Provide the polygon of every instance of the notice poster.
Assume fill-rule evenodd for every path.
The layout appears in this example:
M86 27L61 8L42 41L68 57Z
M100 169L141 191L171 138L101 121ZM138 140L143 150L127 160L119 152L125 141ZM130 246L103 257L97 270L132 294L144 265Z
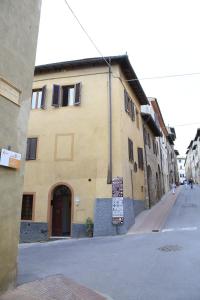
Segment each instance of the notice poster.
M112 198L112 223L115 224L119 224L123 223L124 219L124 215L123 202L123 197L115 197L117 198Z
M112 223L115 224L122 224L124 220L124 216L123 197L123 178L121 177L114 177L112 181Z
M0 165L6 167L17 169L19 169L20 165L21 158L21 154L7 150L8 149L1 149L0 156Z

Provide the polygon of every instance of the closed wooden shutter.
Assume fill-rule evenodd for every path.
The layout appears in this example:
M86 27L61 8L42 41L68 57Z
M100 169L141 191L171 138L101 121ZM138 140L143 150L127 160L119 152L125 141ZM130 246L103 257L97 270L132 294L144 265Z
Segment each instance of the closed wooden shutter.
M54 83L53 87L53 91L52 102L52 106L57 107L59 107L60 101L60 87L59 85L55 85Z
M36 160L37 146L37 138L28 138L27 141L27 145L26 160Z
M44 109L45 107L46 92L46 86L47 85L43 86L42 91L41 105L41 108Z
M28 137L27 141L26 154L26 160L29 160L30 146L30 140Z
M134 158L133 153L133 144L132 140L128 138L128 147L129 161L133 162Z
M138 147L137 151L138 149L138 165L139 169L143 170L144 168L143 152L143 149L139 147Z
M131 100L131 115L130 113L132 121L136 120L135 119L135 107L133 102Z
M75 86L75 94L74 105L80 105L81 101L81 83L77 83Z
M124 103L125 111L128 112L128 95L125 89L124 92Z

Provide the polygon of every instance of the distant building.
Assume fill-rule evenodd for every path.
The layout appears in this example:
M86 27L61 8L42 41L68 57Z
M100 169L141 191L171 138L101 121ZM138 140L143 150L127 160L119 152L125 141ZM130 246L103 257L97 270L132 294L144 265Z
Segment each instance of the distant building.
M182 184L183 184L186 178L185 173L185 162L186 158L184 157L179 157L181 156L177 157L178 168L179 178L179 183Z
M24 171L24 163L26 144L26 138L28 119L30 109L31 89L33 76L39 21L41 0L25 0L17 1L13 0L5 1L0 1L0 22L1 26L0 31L0 98L0 197L1 201L0 216L0 235L1 239L0 246L0 294L10 288L14 287L16 283L18 246L21 211L21 204L23 183Z
M160 151L160 147L156 137L161 137L162 135L156 113L154 111L151 105L142 105L141 109L141 113L143 120L143 132L144 136L145 154L145 162L146 186L145 184L148 201L148 206L151 207L160 200L163 193L162 184L162 173L161 166Z
M175 129L172 127L167 127L168 133L167 139L168 141L167 145L168 157L168 166L169 178L169 182L170 188L173 183L177 183L178 185L179 179L177 162L177 157L179 153L174 149L174 141L176 140L176 136Z
M191 140L186 153L186 159L185 166L186 178L188 179L192 178L196 183L200 184L200 128L198 128L195 136L194 140Z
M169 141L168 140L168 136L169 134L162 115L158 102L156 98L149 97L148 100L149 100L151 104L153 109L157 116L160 128L161 134L162 132L161 136L157 137L156 139L159 146L160 156L161 173L162 183L162 194L164 194L169 191L170 187L169 182L169 175L168 156L168 147L170 147Z

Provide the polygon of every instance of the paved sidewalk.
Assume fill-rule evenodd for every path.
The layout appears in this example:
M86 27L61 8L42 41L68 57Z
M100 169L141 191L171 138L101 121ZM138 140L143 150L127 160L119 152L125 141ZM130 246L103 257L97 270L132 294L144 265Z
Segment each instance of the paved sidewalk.
M146 210L139 214L136 218L135 224L130 228L127 234L140 234L145 233L156 232L160 231L163 227L171 210L174 205L179 194L182 188L180 185L176 190L176 194L172 194L172 191L170 191L165 195L162 198L159 202L150 209Z
M76 282L61 275L57 275L53 276L49 276L44 279L38 280L18 286L15 290L8 292L0 298L0 300L106 300L111 299L99 294L94 291L76 283Z

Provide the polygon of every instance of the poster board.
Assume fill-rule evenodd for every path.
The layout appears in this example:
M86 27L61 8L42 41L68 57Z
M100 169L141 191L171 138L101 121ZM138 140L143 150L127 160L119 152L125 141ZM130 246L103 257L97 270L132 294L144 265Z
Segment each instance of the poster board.
M116 225L118 224L122 224L124 220L123 194L123 178L121 177L114 177L112 181L112 223Z

